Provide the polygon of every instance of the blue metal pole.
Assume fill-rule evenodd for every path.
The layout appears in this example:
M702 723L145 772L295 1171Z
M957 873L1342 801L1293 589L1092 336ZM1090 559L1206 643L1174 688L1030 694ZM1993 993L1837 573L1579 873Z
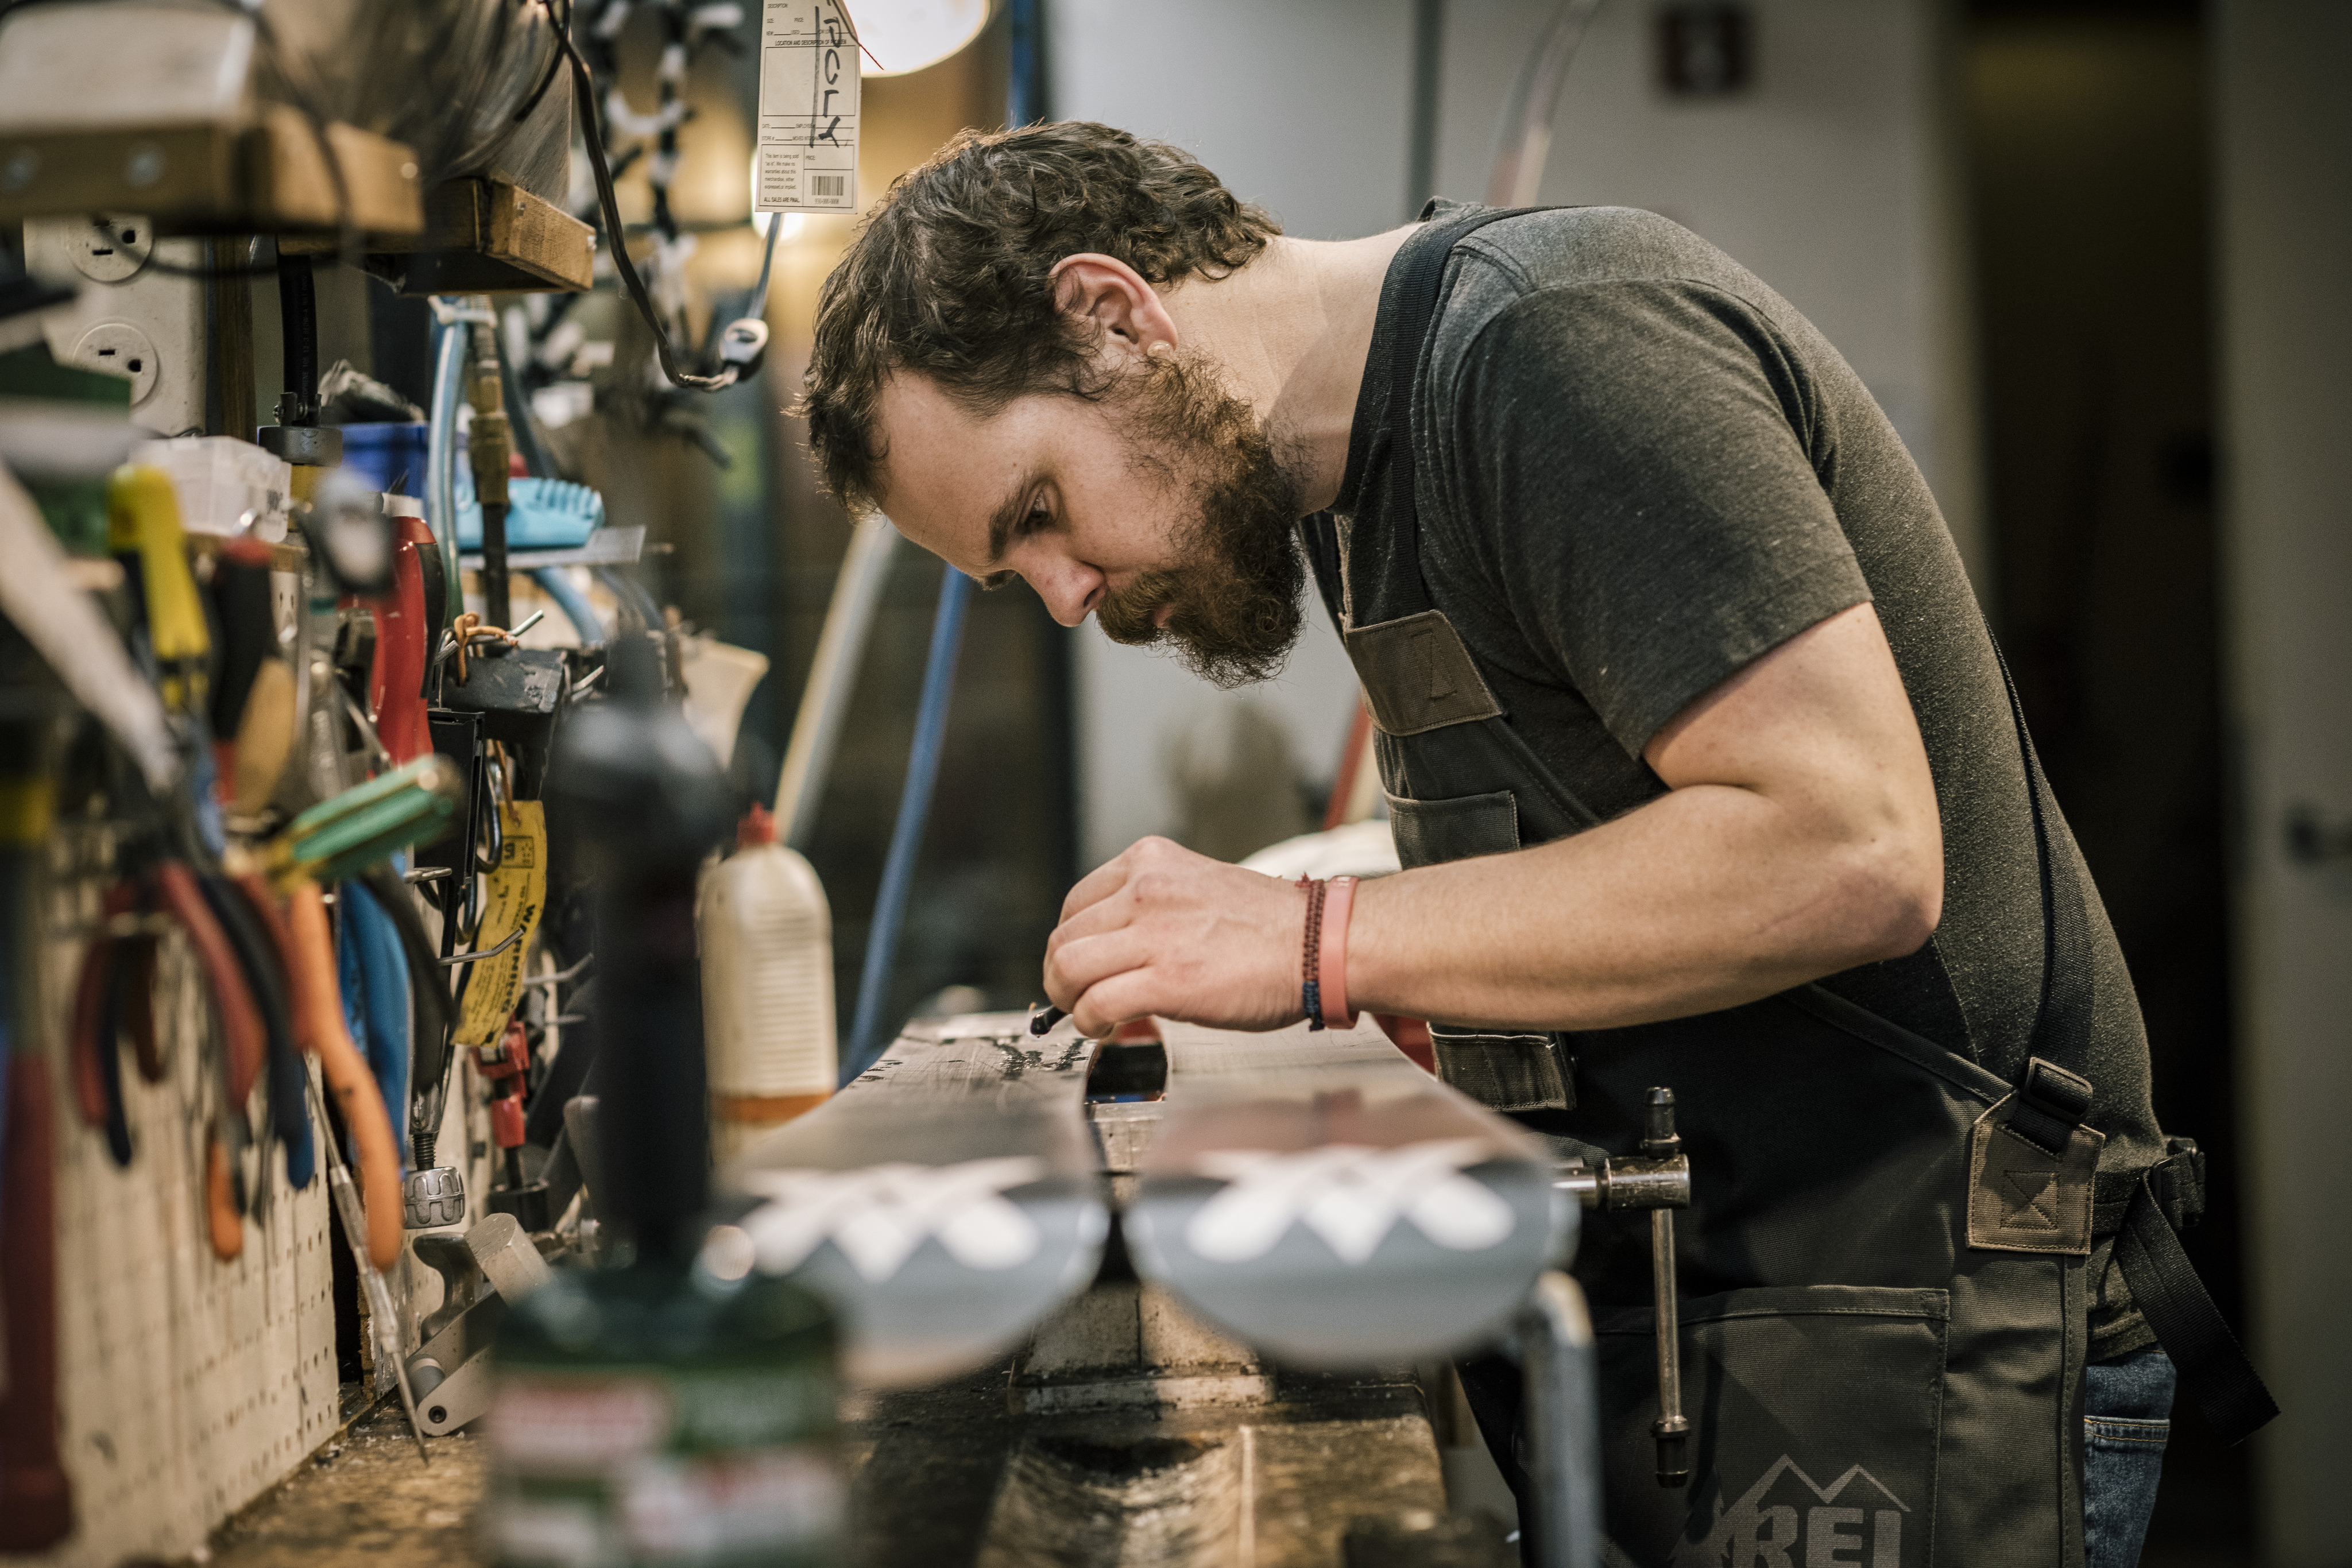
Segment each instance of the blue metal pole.
M916 863L940 768L961 639L972 582L964 573L949 567L943 580L934 622L906 779L868 934L853 1028L839 1082L845 1086L869 1067L886 1042L884 1009Z

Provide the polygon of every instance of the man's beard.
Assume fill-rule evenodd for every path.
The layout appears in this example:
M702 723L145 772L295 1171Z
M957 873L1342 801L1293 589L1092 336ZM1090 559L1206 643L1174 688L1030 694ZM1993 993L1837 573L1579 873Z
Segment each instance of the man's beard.
M1298 488L1247 403L1223 392L1212 367L1195 357L1153 355L1136 386L1117 396L1131 422L1132 465L1143 475L1192 491L1196 514L1171 540L1181 565L1144 573L1097 604L1097 619L1111 640L1134 646L1171 645L1181 663L1211 684L1228 689L1269 679L1280 671L1303 626L1304 571L1295 537ZM1168 604L1174 607L1164 626L1153 624L1155 613Z

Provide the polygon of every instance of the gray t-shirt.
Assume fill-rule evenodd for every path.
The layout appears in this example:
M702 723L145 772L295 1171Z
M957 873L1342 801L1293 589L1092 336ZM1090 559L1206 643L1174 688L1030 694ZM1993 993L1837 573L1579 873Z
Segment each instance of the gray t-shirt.
M1441 296L1414 432L1440 504L1421 509L1422 573L1517 730L1565 784L1606 819L1664 792L1641 752L1665 722L1757 657L1839 611L1874 602L1916 716L1939 796L1946 864L1945 903L1932 957L1853 968L1822 984L2014 1082L2028 1058L2043 961L2041 892L2024 770L2000 673L1960 559L1919 470L1859 377L1803 316L1729 257L1668 219L1625 208L1550 210L1488 224L1458 245ZM2090 919L2093 1031L2084 1071L2096 1090L2090 1123L2110 1136L2105 1165L2129 1168L2161 1159L2141 1017L2121 954L2070 831L2052 815L2057 874L2078 882ZM1384 299L1336 511L1344 520L1384 463L1391 299ZM2103 1255L2096 1354L2117 1354L2144 1335Z

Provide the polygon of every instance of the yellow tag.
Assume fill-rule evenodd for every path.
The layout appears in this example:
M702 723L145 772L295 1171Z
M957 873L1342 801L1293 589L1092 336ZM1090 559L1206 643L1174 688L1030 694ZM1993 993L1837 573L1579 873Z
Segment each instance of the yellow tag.
M542 801L524 800L498 806L503 843L499 862L485 879L485 908L474 946L478 951L497 947L519 932L523 935L502 952L474 964L466 988L456 1040L462 1045L479 1046L494 1043L500 1036L520 996L526 952L543 909L546 889L546 833Z

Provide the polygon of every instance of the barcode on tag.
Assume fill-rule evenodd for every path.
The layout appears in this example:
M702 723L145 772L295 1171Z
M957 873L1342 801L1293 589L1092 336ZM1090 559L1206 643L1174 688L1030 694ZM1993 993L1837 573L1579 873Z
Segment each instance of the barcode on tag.
M758 147L753 207L760 212L807 211L847 213L855 210L861 60L859 46L840 0L765 0L762 14Z

